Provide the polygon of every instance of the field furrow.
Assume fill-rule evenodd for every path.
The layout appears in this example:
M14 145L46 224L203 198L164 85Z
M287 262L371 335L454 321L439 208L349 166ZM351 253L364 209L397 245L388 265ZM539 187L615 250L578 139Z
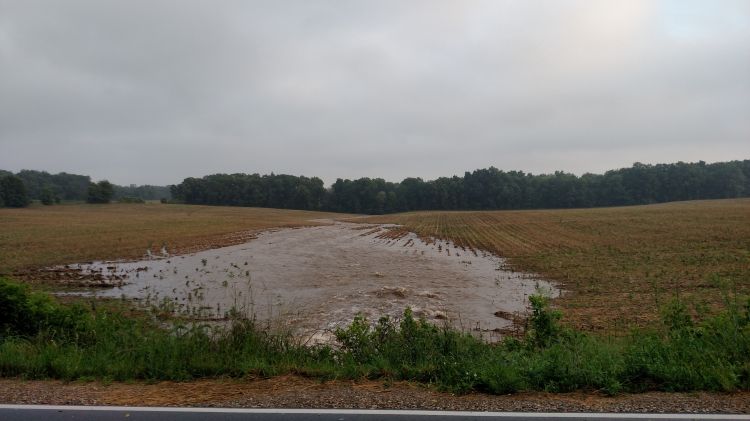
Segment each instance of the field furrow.
M680 202L655 205L614 208L532 211L420 212L372 217L366 221L401 224L422 236L434 236L508 258L511 266L518 270L535 272L560 283L567 292L556 303L564 309L569 323L588 329L621 332L633 325L648 323L656 318L660 306L673 297L689 302L696 315L719 305L728 292L750 293L750 199Z

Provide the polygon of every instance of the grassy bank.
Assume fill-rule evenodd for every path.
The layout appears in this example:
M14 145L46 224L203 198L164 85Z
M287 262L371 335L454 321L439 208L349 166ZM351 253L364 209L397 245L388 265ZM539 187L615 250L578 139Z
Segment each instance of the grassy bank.
M246 241L257 231L277 227L291 227L316 225L310 220L342 215L317 212L255 208L197 206L150 203L146 204L120 204L98 205L76 204L45 207L40 206L23 209L0 209L0 273L9 273L27 268L94 260L142 257L149 246L157 252L164 243L171 252L187 252L221 246L236 244Z
M722 306L722 288L731 288L743 293L750 293L750 199L683 202L644 206L591 209L528 211L422 212L389 215L367 218L369 222L401 224L420 235L452 240L459 246L493 252L508 259L515 270L535 272L558 282L569 292L555 303L565 311L566 318L571 325L587 330L606 330L612 332L626 332L632 326L643 326L657 320L660 306L675 296L694 306L718 309Z
M291 373L320 378L362 378L417 381L457 392L509 393L524 390L567 391L578 390L611 392L655 390L678 391L700 390L719 391L749 390L750 382L750 302L728 298L722 311L697 323L690 318L684 306L674 303L664 309L662 322L648 330L642 329L624 337L607 338L562 327L559 323L560 313L550 310L544 297L532 297L533 310L525 337L506 340L499 344L488 344L455 330L440 328L413 318L408 310L400 321L384 319L373 325L362 319L355 319L350 326L336 333L340 347L304 346L290 336L258 329L251 320L235 319L227 329L179 325L166 330L149 317L125 317L119 312L58 304L46 295L31 292L25 287L0 278L0 377L127 380L184 380L221 377L268 376Z

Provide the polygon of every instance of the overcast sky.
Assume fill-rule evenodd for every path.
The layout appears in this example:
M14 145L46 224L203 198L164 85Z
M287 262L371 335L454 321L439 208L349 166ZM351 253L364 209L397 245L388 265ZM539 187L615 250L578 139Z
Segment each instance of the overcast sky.
M330 184L335 178L382 177L395 182L410 175L428 179L491 166L536 173L563 170L579 174L629 166L634 162L719 161L750 158L750 0L474 1L401 0L341 1L106 0L74 1L0 0L0 169L33 169L79 173L121 184L168 184L216 172L279 173L318 176Z

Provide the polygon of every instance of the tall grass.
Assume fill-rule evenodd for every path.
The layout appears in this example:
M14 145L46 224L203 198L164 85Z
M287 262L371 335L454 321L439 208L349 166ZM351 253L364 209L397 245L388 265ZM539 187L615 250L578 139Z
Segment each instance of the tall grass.
M186 380L210 377L272 376L289 372L319 378L363 378L419 381L457 392L509 393L526 390L564 391L595 390L610 393L652 390L685 391L698 390L727 391L750 390L750 300L743 306L729 300L721 314L694 323L684 306L676 302L665 308L661 324L624 337L608 338L573 330L559 325L560 314L550 309L545 297L532 297L532 311L524 338L509 338L498 344L489 344L462 332L415 319L408 308L399 320L384 318L373 324L361 317L336 332L337 346L304 346L291 336L260 329L251 320L236 318L226 327L177 324L167 329L147 317L129 318L117 312L56 304L50 297L34 292L0 277L0 373L1 377L126 380Z

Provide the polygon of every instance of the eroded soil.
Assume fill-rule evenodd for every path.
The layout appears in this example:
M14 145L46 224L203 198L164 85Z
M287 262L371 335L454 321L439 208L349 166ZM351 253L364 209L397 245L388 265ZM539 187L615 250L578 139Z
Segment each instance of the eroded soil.
M185 255L155 258L134 262L108 262L70 266L68 270L79 271L82 275L108 279L115 287L86 292L102 297L120 297L137 299L146 304L170 307L181 314L210 319L220 319L233 309L264 322L293 328L315 340L326 340L334 328L349 323L359 313L372 320L384 315L397 317L409 306L417 316L439 323L447 322L458 328L481 333L490 340L510 328L514 315L526 310L527 297L541 289L554 296L559 293L552 285L533 276L505 270L503 260L488 254L458 247L447 241L425 243L414 234L394 226L336 223L331 225L294 229L282 229L263 233L248 243Z

